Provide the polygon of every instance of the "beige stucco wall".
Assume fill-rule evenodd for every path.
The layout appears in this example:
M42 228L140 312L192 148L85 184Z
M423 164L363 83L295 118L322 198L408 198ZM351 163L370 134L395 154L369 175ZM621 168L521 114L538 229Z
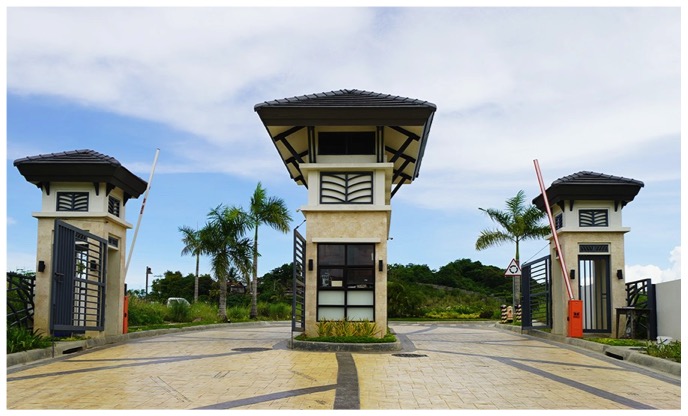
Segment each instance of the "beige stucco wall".
M625 265L624 232L591 231L579 232L568 232L560 230L558 236L565 262L567 272L565 278L570 282L574 298L579 300L579 286L580 271L578 265L578 255L595 255L591 253L579 253L579 244L607 243L610 247L610 252L602 255L609 255L610 265L611 335L613 336L616 330L615 319L615 308L625 306ZM552 304L553 322L552 333L568 336L567 314L568 310L568 296L559 260L556 257L556 251L553 239L550 239L550 252L552 260ZM623 270L624 279L617 279L616 270ZM572 268L575 272L575 279L569 279L569 273ZM621 327L625 324L622 317Z
M47 336L50 332L50 315L54 230L56 218L62 220L73 226L105 239L111 236L119 240L118 248L108 248L105 294L105 327L103 332L90 332L86 334L92 337L121 334L123 329L123 316L124 276L126 245L126 231L132 226L124 220L124 205L120 207L120 219L107 213L107 206L101 203L105 198L104 186L102 184L99 197L92 193L89 205L90 212L55 212L54 197L57 191L64 190L52 185L50 196L43 192L43 211L32 213L38 219L37 232L37 265L39 260L45 262L45 271L36 273L34 328ZM71 185L68 190L88 190L89 186L81 188ZM116 189L111 194L121 199L121 189ZM90 191L94 186L90 184Z
M301 208L307 221L306 244L306 262L313 259L313 271L306 270L306 336L317 336L317 283L316 279L317 263L317 244L326 242L339 243L351 243L362 242L375 243L375 322L380 331L380 337L386 333L387 323L387 242L391 210L381 211L333 211L311 210ZM378 260L383 262L383 271L378 270Z

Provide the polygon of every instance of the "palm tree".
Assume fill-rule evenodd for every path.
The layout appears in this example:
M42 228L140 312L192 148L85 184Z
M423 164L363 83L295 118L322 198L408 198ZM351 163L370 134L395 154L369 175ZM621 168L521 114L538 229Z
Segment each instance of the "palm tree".
M292 219L289 213L285 203L282 199L274 197L268 197L265 190L259 181L250 201L250 211L247 213L249 228L254 230L253 246L252 279L251 285L252 299L250 318L257 318L257 281L258 259L259 254L258 249L258 230L260 225L267 225L274 229L284 233L289 231L289 225Z
M194 304L198 299L199 277L199 268L200 256L202 253L202 248L200 236L200 232L187 226L183 226L178 229L183 234L182 240L184 247L182 250L181 255L185 255L190 254L196 256L196 266L194 292Z
M202 251L210 255L211 259L211 267L220 285L220 294L218 315L222 321L226 321L227 279L233 267L246 274L250 268L251 250L250 239L243 237L248 225L243 214L240 209L234 207L230 208L220 205L210 211L208 215L208 222L204 228L199 231L200 235Z
M519 243L524 240L543 238L551 232L549 226L540 223L546 214L533 205L526 207L524 190L520 190L515 197L506 200L507 211L502 211L495 209L478 208L487 214L500 228L483 230L477 240L475 246L476 250L480 250L510 242L515 243L516 249L514 260L520 267L519 248ZM520 293L517 293L517 288L520 287L518 279L514 278L514 305L520 303Z

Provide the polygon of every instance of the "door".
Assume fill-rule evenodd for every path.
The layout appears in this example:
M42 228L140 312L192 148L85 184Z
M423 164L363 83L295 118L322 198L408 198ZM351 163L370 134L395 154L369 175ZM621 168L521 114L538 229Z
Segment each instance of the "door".
M610 283L610 257L607 255L588 255L578 257L579 283L579 299L583 301L583 331L592 333L597 332L611 332L611 305L609 297Z

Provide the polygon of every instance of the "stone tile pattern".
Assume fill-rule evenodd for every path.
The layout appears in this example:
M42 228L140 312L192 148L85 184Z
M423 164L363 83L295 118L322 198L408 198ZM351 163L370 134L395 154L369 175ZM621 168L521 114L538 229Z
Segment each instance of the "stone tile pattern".
M142 339L30 365L9 368L7 378L7 409L306 409L325 410L334 408L336 393L355 391L349 385L346 390L337 386L339 371L337 353L292 351L287 349L285 341L290 335L287 324L244 326L230 324L225 328L179 333ZM476 325L393 324L392 328L405 340L406 352L422 357L399 357L389 353L351 353L357 372L360 409L680 409L680 381L598 355L591 354L521 335ZM338 352L340 363L347 360Z

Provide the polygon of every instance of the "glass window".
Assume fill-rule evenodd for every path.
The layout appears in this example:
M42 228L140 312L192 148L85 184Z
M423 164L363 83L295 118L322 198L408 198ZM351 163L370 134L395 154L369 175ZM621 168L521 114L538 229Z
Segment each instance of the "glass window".
M351 266L366 265L374 265L374 246L371 244L361 244L359 245L349 245L347 248L347 265Z
M375 259L375 244L334 244L326 243L318 245L318 266L317 271L318 299L317 320L345 319L354 320L367 319L372 321L374 317Z
M338 244L320 244L318 247L318 264L324 266L333 265L337 265L341 266L345 265L345 252L346 246Z
M318 285L321 287L343 287L344 273L344 269L326 268L321 268L319 274L319 280Z
M318 155L375 155L375 132L320 132L318 135Z
M374 288L374 270L370 268L366 268L364 269L349 269L347 275L347 287L352 288Z

